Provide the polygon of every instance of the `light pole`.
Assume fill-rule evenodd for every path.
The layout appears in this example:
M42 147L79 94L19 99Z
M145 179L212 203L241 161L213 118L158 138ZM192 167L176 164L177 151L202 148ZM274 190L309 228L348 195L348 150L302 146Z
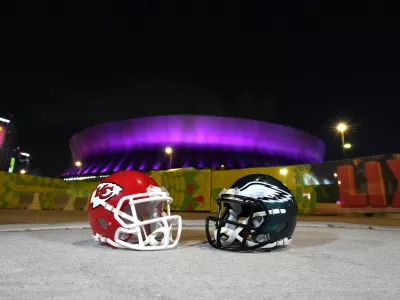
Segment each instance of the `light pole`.
M341 134L342 141L342 145L343 155L345 158L345 151L346 147L345 146L345 142L344 133L348 128L347 124L343 123L339 123L336 128Z
M166 147L164 151L165 151L165 152L169 157L169 169L173 168L172 167L172 157L173 149L170 147Z

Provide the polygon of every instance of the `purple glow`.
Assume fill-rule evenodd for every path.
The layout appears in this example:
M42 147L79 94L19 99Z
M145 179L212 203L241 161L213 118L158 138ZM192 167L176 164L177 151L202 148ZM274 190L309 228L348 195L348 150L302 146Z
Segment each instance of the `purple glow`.
M101 173L105 173L106 172L111 168L112 164L113 163L110 163L106 164L106 165L101 171Z
M131 162L126 169L127 170L132 170L132 169L134 166L134 162Z
M95 169L93 169L91 173L97 173L99 169L100 169L103 164L104 166L104 163L102 162L100 162Z
M118 162L114 168L113 167L113 172L116 172L120 170L126 156L125 154Z
M204 168L204 162L200 161L198 161L197 167L200 169Z
M83 172L82 173L83 175L88 173L92 167L93 165L94 164L89 164L83 169L82 167Z
M83 160L90 157L107 153L124 152L124 153L138 149L158 148L162 149L168 145L172 147L190 147L204 149L219 149L233 151L242 151L257 152L300 160L309 163L315 163L322 162L327 148L321 140L305 132L292 128L275 124L243 119L207 116L161 116L155 117L133 119L103 124L91 127L76 134L70 139L70 146L74 160L78 157ZM92 173L98 172L96 168Z
M159 161L156 161L153 165L152 170L159 170L161 165L161 161L157 160Z
M85 174L89 173L89 171L96 165L93 163L91 164L90 164L88 168L82 173Z

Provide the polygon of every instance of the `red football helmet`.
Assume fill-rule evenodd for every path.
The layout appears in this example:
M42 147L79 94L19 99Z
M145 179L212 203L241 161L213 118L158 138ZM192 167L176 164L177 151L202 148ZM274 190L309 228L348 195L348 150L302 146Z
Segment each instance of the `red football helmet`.
M179 215L170 216L170 204L173 200L169 195L165 188L160 188L156 181L151 177L144 173L136 171L120 171L103 179L92 193L88 209L89 220L93 233L93 238L100 243L115 248L127 248L137 250L157 250L174 248L178 243L180 238L182 226L182 221ZM176 238L172 239L172 221L176 221L178 226L177 231ZM167 214L163 210L163 206L166 201L167 207Z

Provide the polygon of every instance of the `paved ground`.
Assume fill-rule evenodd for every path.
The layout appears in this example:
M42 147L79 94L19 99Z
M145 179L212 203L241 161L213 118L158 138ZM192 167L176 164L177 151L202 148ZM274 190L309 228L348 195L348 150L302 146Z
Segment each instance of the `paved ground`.
M155 252L140 252L125 250L116 250L98 245L91 238L86 222L47 225L43 224L24 225L20 224L0 226L0 300L87 299L139 299L272 299L400 299L400 259L398 253L400 246L400 228L388 228L373 225L371 229L362 229L370 226L340 223L308 222L299 222L292 245L285 249L268 253L233 253L215 250L204 244L205 238L201 220L186 220L181 244L177 249ZM29 228L36 231L21 231Z
M81 211L70 211L48 210L43 211L29 210L7 209L0 209L0 224L24 224L45 223L76 222L88 221L87 212ZM383 225L381 226L400 226L400 213L398 214L392 214L388 216L382 216L364 217L363 215L343 216L323 216L319 215L309 216L299 216L299 221L318 222L342 222L354 224ZM207 215L215 215L215 213L195 213L191 212L189 213L179 213L184 220L197 220L202 219L203 221Z

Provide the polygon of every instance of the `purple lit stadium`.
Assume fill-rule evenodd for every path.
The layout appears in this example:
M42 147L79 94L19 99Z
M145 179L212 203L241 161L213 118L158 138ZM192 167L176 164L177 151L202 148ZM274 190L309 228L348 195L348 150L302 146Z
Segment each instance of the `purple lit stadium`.
M241 168L309 163L317 163L323 161L326 149L325 144L318 138L300 130L276 124L244 119L208 116L186 116L166 116L139 118L112 122L94 126L86 129L74 135L70 140L70 145L73 161L82 161L81 167L72 167L62 174L62 177L91 176L106 175L121 170L139 170L144 171L169 169L171 164L171 168L182 168L193 167L198 169L232 168ZM166 146L173 149L172 158L164 153Z

